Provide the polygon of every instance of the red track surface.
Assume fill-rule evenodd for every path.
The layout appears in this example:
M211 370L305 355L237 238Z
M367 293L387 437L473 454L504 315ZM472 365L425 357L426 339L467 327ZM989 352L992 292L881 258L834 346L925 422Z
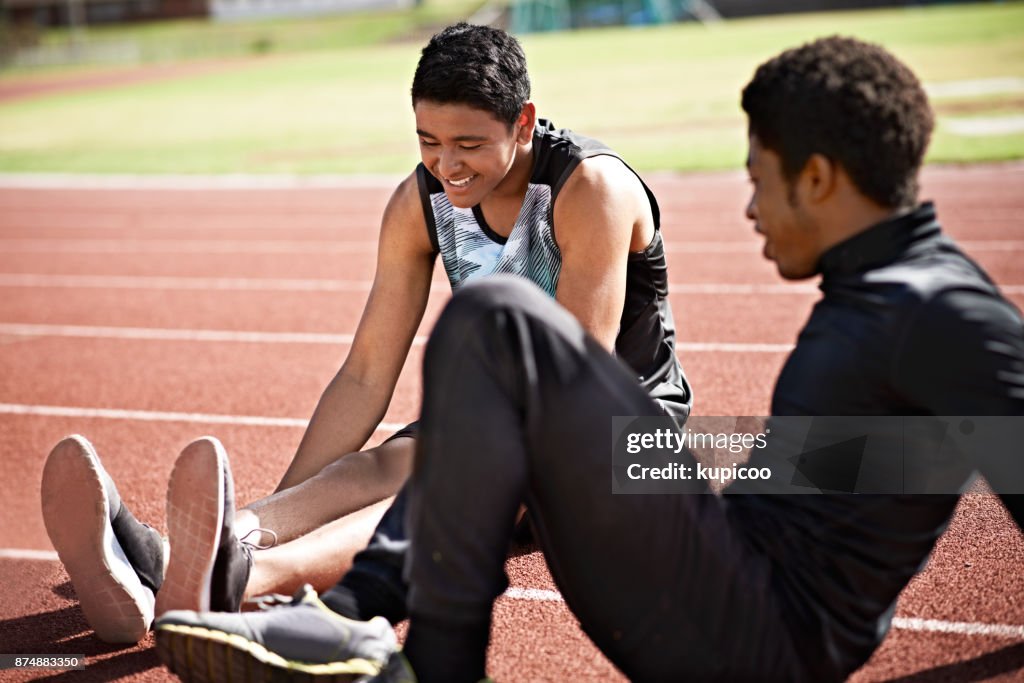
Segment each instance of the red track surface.
M0 189L0 404L195 413L305 419L347 350L344 343L284 343L123 338L45 328L30 334L10 324L345 335L354 332L372 273L376 227L389 189L334 189L167 191ZM663 209L675 309L683 344L710 344L682 354L697 393L696 410L705 415L763 414L786 351L816 298L813 288L773 294L780 281L763 259L742 211L746 188L737 174L654 178ZM966 635L895 629L869 663L852 678L856 681L1024 680L1024 540L994 497L974 495L966 498L926 570L911 583L901 598L898 617L1015 626L1018 636ZM301 426L253 426L16 414L0 411L1 549L51 550L42 524L38 489L44 457L66 433L82 432L93 440L137 516L163 529L166 482L175 456L188 441L204 432L219 435L231 455L241 502L268 494L281 475L302 434ZM0 558L0 653L86 653L89 669L65 674L1 672L2 680L169 680L148 641L133 649L104 645L88 631L68 579L57 561ZM937 200L948 231L968 245L1019 306L1024 305L1024 166L928 170L924 194ZM498 602L489 668L503 681L622 680L585 637L561 602L504 597ZM418 404L420 347L415 346L386 421L413 419ZM513 587L556 590L538 552L509 559ZM425 334L448 294L441 274L421 334ZM708 293L706 285L766 285L762 290ZM247 290L237 284L209 284L217 278L245 279ZM324 291L287 291L299 281ZM91 276L89 282L56 279L67 276ZM724 344L775 344L768 349ZM347 281L341 291L322 285Z

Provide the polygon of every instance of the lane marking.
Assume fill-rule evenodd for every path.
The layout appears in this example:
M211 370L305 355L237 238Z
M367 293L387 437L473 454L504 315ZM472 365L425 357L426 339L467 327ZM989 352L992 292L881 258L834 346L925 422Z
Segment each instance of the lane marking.
M940 118L939 123L951 132L957 135L969 137L983 137L999 135L1008 135L1024 131L1024 116L1020 115L961 118Z
M37 561L59 561L58 554L54 551L36 550L13 548L0 548L0 559L26 560Z
M893 628L919 632L935 632L974 636L983 636L1024 640L1024 626L965 622L954 622L930 619L895 617L892 621ZM510 587L502 596L516 600L547 602L564 602L563 596L557 591L530 588Z
M930 619L894 617L893 622L893 627L911 631L949 633L963 635L977 635L1024 640L1024 626L1019 626L999 624L989 624L966 622L952 622Z
M185 277L159 276L119 276L12 274L0 274L0 287L50 287L73 288L133 289L186 290L251 291L303 291L307 292L370 291L371 281L343 280L286 279Z
M667 253L737 254L759 254L762 250L762 245L760 241L699 241L689 242L682 239L677 242L666 242L665 249ZM1024 240L992 239L994 240L957 240L956 242L961 248L969 253L986 252L1019 251L1024 250ZM1011 218L1006 218L1007 222L1019 221L1020 215L1015 215Z
M996 77L998 78L974 79L924 83L923 87L929 96L933 98L970 97L1006 93L1010 94L1024 92L1024 78L1016 77Z
M740 343L718 342L709 343L693 342L677 342L677 351L682 352L757 353L770 353L789 352L794 349L795 344L789 343Z
M0 287L47 287L70 288L189 290L246 291L299 291L314 292L369 291L373 281L358 280L181 277L163 276L118 276L0 273ZM815 284L690 284L677 283L668 285L671 293L708 294L798 294L815 293L819 290ZM434 281L431 290L445 290L450 287L445 281Z
M370 291L372 284L371 280L350 280L271 278L216 278L204 277L60 275L17 273L0 273L0 287L46 287L69 288L188 290L247 291L296 291L315 292ZM719 283L669 283L670 294L749 295L755 294L774 295L802 295L819 292L817 284L809 283L791 284L787 283L761 284ZM1024 285L999 285L1003 294L1024 294ZM432 292L448 290L448 283L437 279L431 285Z
M38 238L0 238L0 253L79 254L297 254L309 255L330 254L376 254L378 242L368 240L350 241L342 240L260 240L248 241L226 240L168 240L160 239L144 240ZM681 241L665 243L666 253L697 254L759 254L763 246L757 241ZM957 243L968 252L1024 251L1024 240L964 240Z
M892 621L892 628L917 632L933 632L959 635L992 637L1019 640L1024 640L1024 626L968 622L953 622L941 620L916 618L894 617ZM544 589L509 587L501 597L516 600L542 602L564 603L564 599L560 592ZM43 561L54 562L59 561L57 553L52 551L11 548L0 548L0 559Z
M405 175L393 174L313 175L308 176L275 174L257 175L247 174L201 175L149 175L123 174L97 175L62 173L0 173L0 188L26 189L165 190L194 190L301 189L392 189L404 179Z
M564 602L564 599L560 592L551 590L515 587L509 587L502 596L504 597L519 600L535 601Z
M0 323L0 336L39 337L140 340L145 341L229 342L244 343L338 345L351 345L355 337L351 334L274 332L130 327L4 323ZM790 352L795 346L789 343L677 342L677 352L769 353ZM424 346L429 337L418 335L413 338L413 346Z
M317 241L261 240L247 241L221 240L141 240L36 238L31 239L0 239L0 253L81 254L292 254L375 254L377 250L377 241Z
M252 174L195 175L35 173L0 173L0 189L109 190L186 190L195 191L284 189L367 189L392 190L405 178L406 174L368 174L336 175ZM1024 89L1024 79L1017 77L963 80L931 83L924 85L932 97L965 96L1018 92ZM685 184L717 183L740 184L746 175L740 170L686 172L658 171L644 174L649 183L656 191L664 184ZM924 170L925 176L947 173L964 173L959 166L928 165ZM1016 163L991 162L973 166L983 172L1000 171L1005 168L1016 168Z
M0 323L0 335L39 337L103 338L112 339L174 341L223 342L298 344L349 345L353 342L354 334L304 333L286 333L247 331L124 327ZM413 345L425 344L426 337L416 336Z
M313 292L370 291L372 284L370 280L286 279L258 278L228 278L148 276L53 275L43 274L0 273L0 287L47 287L70 288L189 290L246 291L298 291ZM796 294L817 293L817 285L807 284L669 284L670 293L709 294ZM447 290L450 286L444 281L434 281L431 290Z
M35 405L0 403L0 414L53 417L67 417L83 419L102 419L157 422L174 422L268 427L284 427L305 428L308 424L308 419L277 417L155 411ZM397 431L407 424L382 422L377 427L375 431Z

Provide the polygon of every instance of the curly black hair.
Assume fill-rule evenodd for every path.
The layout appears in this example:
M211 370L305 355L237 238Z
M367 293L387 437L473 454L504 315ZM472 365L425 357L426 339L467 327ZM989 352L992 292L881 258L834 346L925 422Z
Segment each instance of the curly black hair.
M524 53L520 44L514 37L502 30L460 22L445 29L434 36L423 50L414 76L411 93L413 105L422 100L445 104L453 103L464 104L489 112L510 126L514 124L530 96L531 87Z
M784 175L792 181L812 154L821 154L842 166L858 189L866 196L884 207L905 207L916 202L918 191L917 175L934 126L934 118L924 90L912 71L884 48L848 37L830 36L787 51L762 64L742 93L742 106L749 119L749 130L762 146L780 155Z

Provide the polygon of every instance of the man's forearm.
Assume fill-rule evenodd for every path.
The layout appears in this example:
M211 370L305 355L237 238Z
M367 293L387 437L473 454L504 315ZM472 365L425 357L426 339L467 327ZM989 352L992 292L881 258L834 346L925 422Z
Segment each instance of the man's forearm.
M276 490L280 491L303 482L321 471L324 467L345 455L359 450L371 435L385 413L391 394L391 389L362 384L351 379L343 371L334 377L322 395L293 459Z

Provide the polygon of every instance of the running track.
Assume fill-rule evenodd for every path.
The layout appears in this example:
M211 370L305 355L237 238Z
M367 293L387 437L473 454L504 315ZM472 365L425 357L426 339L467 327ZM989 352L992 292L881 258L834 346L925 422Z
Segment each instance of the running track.
M170 680L147 640L134 649L108 646L95 639L84 623L75 595L48 542L41 519L38 488L45 454L65 433L82 432L93 440L136 515L163 529L165 486L174 458L192 437L213 432L228 446L241 503L268 493L281 476L322 388L345 356L372 278L377 224L391 182L363 180L315 186L197 189L84 188L78 180L42 188L0 179L0 496L0 653L86 653L90 664L85 672L0 673L0 680ZM697 393L696 410L705 415L765 414L774 378L816 298L814 284L783 284L760 256L759 244L742 215L746 186L739 174L653 177L662 205L683 360ZM965 498L927 568L902 594L895 628L875 656L852 681L937 681L1024 680L1024 540L995 499L978 493ZM602 681L623 679L583 636L561 600L538 552L509 559L510 593L498 601L489 669L501 681ZM929 169L924 194L937 200L947 229L986 267L1018 306L1024 306L1024 166ZM414 347L386 422L398 424L416 416L422 344ZM448 295L440 272L421 334L425 336Z

